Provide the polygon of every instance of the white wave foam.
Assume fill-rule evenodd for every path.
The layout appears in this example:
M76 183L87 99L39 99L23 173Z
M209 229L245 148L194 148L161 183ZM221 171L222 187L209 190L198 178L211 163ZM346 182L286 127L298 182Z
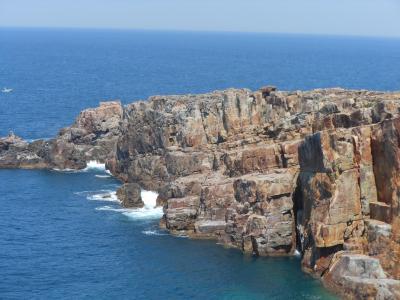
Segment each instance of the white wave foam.
M126 209L121 208L117 208L110 206L103 206L95 208L95 210L102 211L110 211L121 212L125 212L128 210Z
M120 202L119 199L118 199L115 191L105 191L107 192L103 192L95 194L88 195L86 198L89 200L98 201L105 201L116 202Z
M105 164L97 161L91 160L86 163L86 167L83 169L67 169L69 168L64 169L54 168L52 169L53 171L69 173L87 172L90 171L97 171L106 173L108 175L95 175L96 177L103 178L109 177L113 176L111 172L108 170L106 170Z
M85 171L89 170L93 170L106 171L104 162L103 164L97 161L91 160L86 163L86 168L84 169Z
M27 142L32 143L36 141L41 141L39 140L48 141L52 139L48 137L44 137L44 138L28 139L26 139Z
M84 196L89 200L98 201L102 201L119 202L115 191L113 190L99 190L95 191L84 191L76 192L73 194L80 196Z
M108 177L112 176L111 172L108 170L106 170L106 164L98 162L97 160L89 160L86 164L86 168L78 170L74 169L63 169L53 168L53 171L69 173L74 173L92 171L97 171L104 172L109 175L107 175ZM101 175L97 176L97 175L95 176L100 177ZM103 175L103 176L107 176L105 175Z
M96 208L96 210L106 210L119 212L131 219L138 220L145 220L160 219L163 215L163 208L160 206L156 207L156 202L158 195L157 193L151 191L141 190L141 196L144 203L144 207L140 208L126 209L128 208L117 208L110 206L104 206ZM74 194L81 196L85 196L87 200L98 201L120 202L114 190L99 190L97 191L87 191L75 192Z
M4 87L1 91L3 93L10 93L14 90L12 88L8 88Z
M118 208L106 205L106 206L97 207L96 210L103 211L112 211L121 213L125 216L131 219L136 220L146 220L159 219L163 216L163 211L162 207L158 207L150 209L147 209L146 207L134 209L120 208ZM152 235L157 235L157 231L145 230L147 231L142 233L149 235L154 234ZM161 233L158 235L162 235Z
M110 175L95 175L95 177L100 178L109 178L112 176Z
M75 173L82 172L82 170L70 169L69 168L63 169L53 168L52 171L60 172L69 173Z
M128 217L134 219L160 219L163 215L163 208L159 206L159 207L156 206L156 202L158 195L156 192L143 190L142 189L141 194L142 200L144 204L143 208L136 209L132 209L127 212L122 213Z
M90 190L75 192L74 193L75 195L82 196L88 196L100 193L104 193L109 192L109 193L113 192L113 190L103 189L101 190L95 190L97 191Z
M153 209L156 207L156 203L158 195L156 192L151 191L147 191L142 189L141 192L141 197L144 204L145 208L149 209Z
M151 236L161 236L168 235L167 233L161 232L157 230L145 230L141 232L143 233L143 234Z
M153 209L148 209L144 208L137 209L133 209L129 211L125 212L123 212L124 215L132 219L137 220L142 220L159 219L163 216L163 211L162 207L158 207Z

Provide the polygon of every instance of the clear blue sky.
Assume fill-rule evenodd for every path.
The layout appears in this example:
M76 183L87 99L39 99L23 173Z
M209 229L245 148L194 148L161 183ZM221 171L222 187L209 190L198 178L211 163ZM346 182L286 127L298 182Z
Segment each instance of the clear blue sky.
M274 1L262 0L0 0L0 26L35 27L70 27L119 28L181 30L228 31L327 34L358 35L387 36L400 36L400 0L278 0Z

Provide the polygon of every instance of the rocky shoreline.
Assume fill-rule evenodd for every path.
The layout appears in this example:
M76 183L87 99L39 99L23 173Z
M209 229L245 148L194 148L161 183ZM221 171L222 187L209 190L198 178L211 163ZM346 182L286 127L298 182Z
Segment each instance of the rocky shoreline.
M195 238L210 238L248 253L261 256L293 255L296 249L301 253L303 270L321 279L324 285L344 298L355 299L400 299L400 93L391 93L337 89L286 92L278 91L273 87L266 87L256 91L232 89L199 95L156 96L124 106L117 101L101 103L98 108L84 110L70 127L62 129L54 139L29 143L12 134L0 140L0 168L59 169L83 169L88 161L94 160L104 163L113 175L125 183L118 193L123 205L130 207L141 207L139 187L159 192L158 204L164 206L164 216L160 223L172 233L184 233Z

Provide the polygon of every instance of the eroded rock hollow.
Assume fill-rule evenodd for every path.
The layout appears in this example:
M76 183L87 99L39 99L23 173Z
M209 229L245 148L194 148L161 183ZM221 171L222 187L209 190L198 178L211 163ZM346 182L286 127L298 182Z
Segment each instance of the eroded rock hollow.
M102 103L99 108L84 110L72 126L61 130L58 136L51 140L28 143L13 135L0 139L0 167L39 168L84 168L89 160L105 162L108 169L125 184L120 193L126 206L143 206L136 184L159 193L158 204L164 206L164 214L161 225L173 233L184 233L192 237L212 238L248 253L263 256L292 255L297 251L301 253L303 270L322 279L327 287L348 298L400 299L400 102L400 93L390 93L336 89L287 92L278 91L273 87L266 87L256 91L233 89L200 95L158 96L124 106L117 102Z

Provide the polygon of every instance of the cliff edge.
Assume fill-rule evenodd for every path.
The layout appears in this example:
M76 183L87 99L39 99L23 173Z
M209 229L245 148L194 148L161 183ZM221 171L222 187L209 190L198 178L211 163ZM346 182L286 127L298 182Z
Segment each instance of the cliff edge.
M349 299L400 299L400 93L391 93L337 89L286 92L278 91L273 87L266 87L256 91L233 89L200 95L158 96L124 106L117 102L101 103L100 108L84 110L72 126L61 130L58 136L51 140L28 143L13 135L0 139L0 168L35 168L82 169L90 159L104 162L113 175L125 183L135 183L159 193L158 204L164 206L164 216L160 223L172 233L184 233L192 237L213 239L251 254L262 256L293 255L296 250L301 253L303 269L321 279L327 287ZM140 204L139 199L128 199L131 195L138 195L136 186L134 192L124 192L124 203Z

